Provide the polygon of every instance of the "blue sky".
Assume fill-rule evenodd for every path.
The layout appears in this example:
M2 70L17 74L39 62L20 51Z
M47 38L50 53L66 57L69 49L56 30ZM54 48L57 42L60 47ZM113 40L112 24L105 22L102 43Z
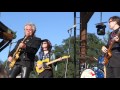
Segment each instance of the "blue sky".
M54 47L55 44L60 45L61 45L64 38L65 39L69 37L69 36L68 32L67 32L69 28L73 27L74 23L74 12L1 12L0 15L0 21L3 22L3 23L14 31L18 33L16 33L17 37L12 41L14 42L23 37L24 35L24 26L27 22L31 22L35 24L37 28L36 35L36 36L41 38L42 39L49 39ZM91 33L93 33L97 34L96 28L95 24L100 22L100 12L94 12L93 16L92 17L88 23L87 31ZM104 22L108 21L109 17L113 16L115 15L120 16L120 12L102 12L102 21ZM8 46L1 52L0 53L0 60L4 61L5 60L7 59L8 54L9 50L9 46ZM14 48L15 44L16 43L12 44L11 51ZM106 26L106 31L109 30L107 23L105 23L107 27ZM81 31L78 30L77 31L76 30L78 36L80 32ZM77 17L79 17L80 12L77 12ZM77 18L77 23L79 23L79 18ZM77 24L77 30L78 28L79 29L79 24ZM73 31L72 33L72 37L74 35ZM98 36L101 38L103 38L103 36Z

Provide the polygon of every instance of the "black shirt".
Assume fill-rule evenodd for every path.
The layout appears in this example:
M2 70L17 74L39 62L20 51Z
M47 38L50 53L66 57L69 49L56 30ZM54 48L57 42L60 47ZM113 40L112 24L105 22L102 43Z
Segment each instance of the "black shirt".
M25 41L26 47L25 49L21 49L18 60L17 60L15 64L19 64L25 66L25 67L29 67L33 68L34 65L35 55L40 47L41 41L41 39L37 37L30 37ZM18 41L14 49L10 52L9 56L13 56L13 55L18 47L18 46L23 39L23 38L19 40Z
M108 66L113 67L120 67L120 42L115 42L113 45L111 52L112 52L112 56L109 61L108 64ZM111 41L115 36L119 31L120 33L120 29L119 28L115 30L110 33L108 42L107 47L109 47ZM120 35L119 38L120 40Z

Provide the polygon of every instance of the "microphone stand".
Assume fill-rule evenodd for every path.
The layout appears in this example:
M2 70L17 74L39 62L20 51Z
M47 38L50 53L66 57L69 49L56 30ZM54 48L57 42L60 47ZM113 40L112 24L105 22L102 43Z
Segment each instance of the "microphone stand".
M71 43L71 40L72 28L68 30L69 36L69 42L68 51L68 55L70 55L70 52L71 48L70 50L71 45L70 41ZM65 68L66 66L65 71L65 79L66 77L68 64L68 58L66 61L66 65Z
M9 55L11 50L12 42L11 42L9 46L9 50L8 55Z
M8 57L11 51L11 47L13 43L17 43L17 41L16 42L12 42L9 44L9 48Z

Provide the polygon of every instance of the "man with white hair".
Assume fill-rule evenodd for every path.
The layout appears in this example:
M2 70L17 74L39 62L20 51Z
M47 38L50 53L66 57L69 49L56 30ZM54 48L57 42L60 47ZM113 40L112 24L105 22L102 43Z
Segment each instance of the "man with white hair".
M9 67L12 69L9 75L10 78L16 78L21 72L21 78L29 78L30 72L33 70L34 66L35 55L39 49L40 47L41 42L41 38L36 37L35 35L36 27L35 25L31 23L27 23L24 27L24 31L25 33L24 38L19 39L15 47L10 53L8 57L8 62L10 62Z

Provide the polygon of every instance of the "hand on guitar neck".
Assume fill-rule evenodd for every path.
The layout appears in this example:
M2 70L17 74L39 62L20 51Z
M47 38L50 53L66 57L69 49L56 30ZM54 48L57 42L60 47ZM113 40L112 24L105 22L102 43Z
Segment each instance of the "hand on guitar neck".
M19 45L19 47L23 49L27 47L26 46L22 41Z
M12 56L9 56L8 59L9 62L12 62L12 58L13 60Z
M24 40L20 42L22 43L19 44L19 48L23 48L22 49L26 48L26 44L24 43L25 41L29 36L25 36Z
M56 60L61 61L64 59L61 57Z

